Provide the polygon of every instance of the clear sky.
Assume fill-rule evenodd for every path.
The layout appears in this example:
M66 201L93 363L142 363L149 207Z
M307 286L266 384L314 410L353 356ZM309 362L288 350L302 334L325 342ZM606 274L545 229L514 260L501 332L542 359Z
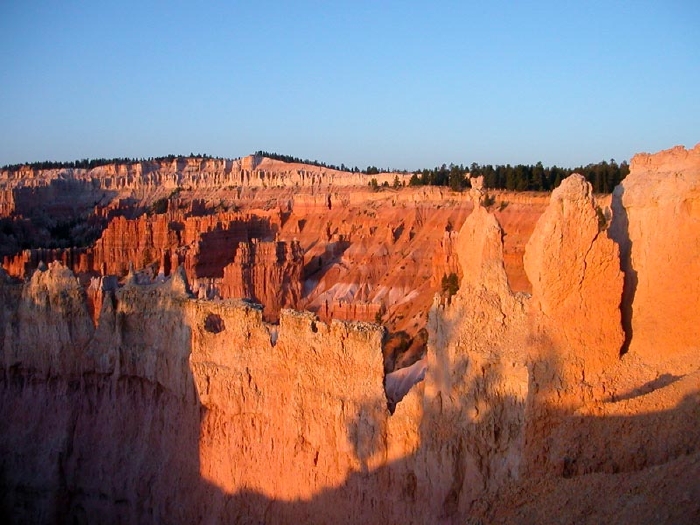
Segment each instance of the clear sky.
M255 1L197 2L0 0L0 165L30 161L106 157L145 157L196 152L235 158L260 149L338 164L414 169L449 163L542 163L569 167L612 158L621 161L640 151L656 151L680 144L690 147L700 141L700 0L540 2L462 1L451 2L373 1Z

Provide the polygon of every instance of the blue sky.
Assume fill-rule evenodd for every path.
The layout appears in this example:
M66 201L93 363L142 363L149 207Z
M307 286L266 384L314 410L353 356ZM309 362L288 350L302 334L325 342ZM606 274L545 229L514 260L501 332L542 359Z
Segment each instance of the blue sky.
M542 163L572 166L607 159L628 160L634 153L700 143L700 4L697 0L549 2L367 2L361 1L291 2L130 2L44 2L0 0L0 165L30 161L104 157L141 157L198 152L234 158L261 149L338 164L415 169L447 163Z

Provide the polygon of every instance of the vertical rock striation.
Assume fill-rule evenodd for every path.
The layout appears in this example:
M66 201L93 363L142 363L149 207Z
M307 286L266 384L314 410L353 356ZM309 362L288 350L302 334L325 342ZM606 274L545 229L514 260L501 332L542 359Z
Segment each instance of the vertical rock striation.
M221 298L250 298L264 306L264 315L266 319L276 321L282 307L293 307L299 304L302 290L303 250L298 242L252 242L239 243L233 262L224 267L221 287Z

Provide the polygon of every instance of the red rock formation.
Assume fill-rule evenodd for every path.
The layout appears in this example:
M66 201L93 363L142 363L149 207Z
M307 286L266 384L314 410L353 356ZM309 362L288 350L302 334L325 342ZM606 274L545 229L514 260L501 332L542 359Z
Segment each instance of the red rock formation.
M10 189L0 189L0 218L4 217L8 217L14 213L15 209L15 205L13 191Z
M300 301L302 289L303 252L298 242L287 243L283 242L259 242L254 240L250 242L242 242L238 244L233 262L224 267L220 290L221 298L249 298L263 305L265 319L276 320L282 307L296 306Z
M182 223L183 227L180 239L180 246L189 247L185 254L184 265L190 280L199 277L224 277L223 268L233 260L238 244L252 239L269 240L274 237L274 233L279 227L279 215L262 216L251 214L224 213L211 216L197 217L189 217Z
M355 310L361 318L376 316L375 308L385 311L384 321L394 330L405 330L414 334L424 326L433 293L440 289L443 276L460 270L451 245L455 238L442 237L448 223L457 231L472 206L463 195L439 188L368 189L366 176L251 157L237 161L191 159L106 166L89 170L61 170L6 172L0 175L0 186L40 192L25 201L41 207L40 191L48 200L53 181L63 179L82 184L88 192L79 199L90 203L96 218L103 222L121 216L136 223L110 224L95 247L71 268L80 272L125 274L130 261L138 271L149 261L151 274L182 264L193 284L202 279L223 279L223 267L232 262L237 243L254 239L291 241L298 239L305 253L305 287L303 300L298 306L320 312L345 317ZM169 198L166 226L140 216L159 198ZM511 253L507 236L507 271L524 276L521 258L525 242L520 240ZM234 215L246 222L247 226L226 217L225 208L244 211ZM512 202L504 211L504 218L516 207L518 197L502 197ZM394 174L381 174L377 181L393 183ZM8 262L9 267L18 267L30 261ZM534 224L535 215L524 222ZM514 221L514 232L522 223ZM258 215L260 228L253 223ZM68 201L61 201L58 206L63 208ZM174 242L172 229L179 238Z
M250 156L241 159L229 160L190 158L178 158L171 161L146 161L133 163L104 165L89 170L68 168L46 170L23 168L17 171L7 170L0 171L0 187L19 186L30 188L48 187L55 182L78 183L93 190L127 193L131 191L168 193L179 188L186 188L200 190L230 186L263 188L268 187L311 188L324 188L354 186L367 186L372 177L380 184L393 184L397 177L401 183L408 184L410 175L403 173L382 173L370 176L360 173L345 172L312 165L283 162L263 157Z
M159 262L165 254L178 247L179 243L177 232L169 227L168 217L164 215L156 215L152 217L142 216L138 219L130 220L123 217L114 217L92 250L93 256L93 269L104 275L108 274L125 275L131 263L135 269L140 269Z
M377 322L379 317L383 314L383 305L380 303L375 303L356 301L348 302L339 300L325 303L316 313L322 320L327 321L334 319L353 321Z
M493 196L495 200L492 209L504 231L504 262L509 284L513 291L531 292L532 288L524 269L523 258L525 247L533 232L539 218L549 204L549 194L528 192L520 193L494 192Z
M622 286L617 247L601 228L589 185L580 176L571 176L553 193L550 205L539 220L525 252L525 269L532 286L532 297L511 292L505 270L501 227L494 216L477 206L460 230L458 249L463 276L459 290L450 307L438 307L431 312L428 366L425 388L426 401L431 417L429 424L437 428L454 427L470 443L461 498L478 499L482 487L495 492L521 478L540 479L610 468L614 461L625 462L623 452L596 463L595 454L576 449L575 444L586 440L576 426L577 414L592 414L602 410L598 404L615 380L611 379L621 365L618 354L623 341L619 308ZM434 482L448 486L451 478L438 469ZM466 420L459 417L463 406L468 407ZM441 469L459 458L452 457L441 464ZM632 439L639 446L645 439L638 435ZM472 190L476 199L480 198L479 190ZM680 448L684 441L673 438ZM600 440L594 450L605 446Z
M98 326L101 311L108 292L114 292L118 287L118 283L115 276L106 276L102 277L92 277L86 291L87 307L94 324Z
M3 267L10 276L21 278L28 278L41 263L48 264L55 261L59 261L64 265L77 273L90 272L92 268L90 250L81 248L53 249L28 249L18 253L13 256L5 256L3 262Z
M461 275L461 270L457 253L456 246L458 232L452 229L451 224L448 230L446 229L439 243L438 249L435 250L432 263L433 273L431 281L432 286L437 290L441 289L443 278L452 274Z

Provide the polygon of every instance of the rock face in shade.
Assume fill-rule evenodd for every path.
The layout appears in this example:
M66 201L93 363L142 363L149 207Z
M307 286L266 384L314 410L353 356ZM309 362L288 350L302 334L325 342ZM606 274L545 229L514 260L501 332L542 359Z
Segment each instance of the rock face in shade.
M622 267L625 274L625 293L623 303L624 322L628 337L629 351L642 356L644 360L661 361L683 354L688 348L697 348L700 340L700 323L697 316L700 311L700 210L700 144L689 150L679 146L653 155L645 154L635 155L630 164L630 173L615 190L613 196L614 217L611 232L621 247Z
M85 519L107 523L146 522L192 523L204 520L329 521L338 516L359 522L370 519L377 507L358 505L364 497L359 477L355 487L335 494L315 510L291 502L309 499L325 489L340 487L349 477L378 468L387 457L386 435L390 432L383 387L382 328L375 325L335 322L328 325L307 314L283 310L278 328L263 323L261 310L237 301L199 301L189 297L182 269L160 285L129 284L114 291L106 290L97 328L92 322L82 290L70 271L55 263L25 284L0 283L0 338L2 350L0 449L3 459L1 508L11 521L61 522ZM382 485L376 474L370 482L376 495Z

